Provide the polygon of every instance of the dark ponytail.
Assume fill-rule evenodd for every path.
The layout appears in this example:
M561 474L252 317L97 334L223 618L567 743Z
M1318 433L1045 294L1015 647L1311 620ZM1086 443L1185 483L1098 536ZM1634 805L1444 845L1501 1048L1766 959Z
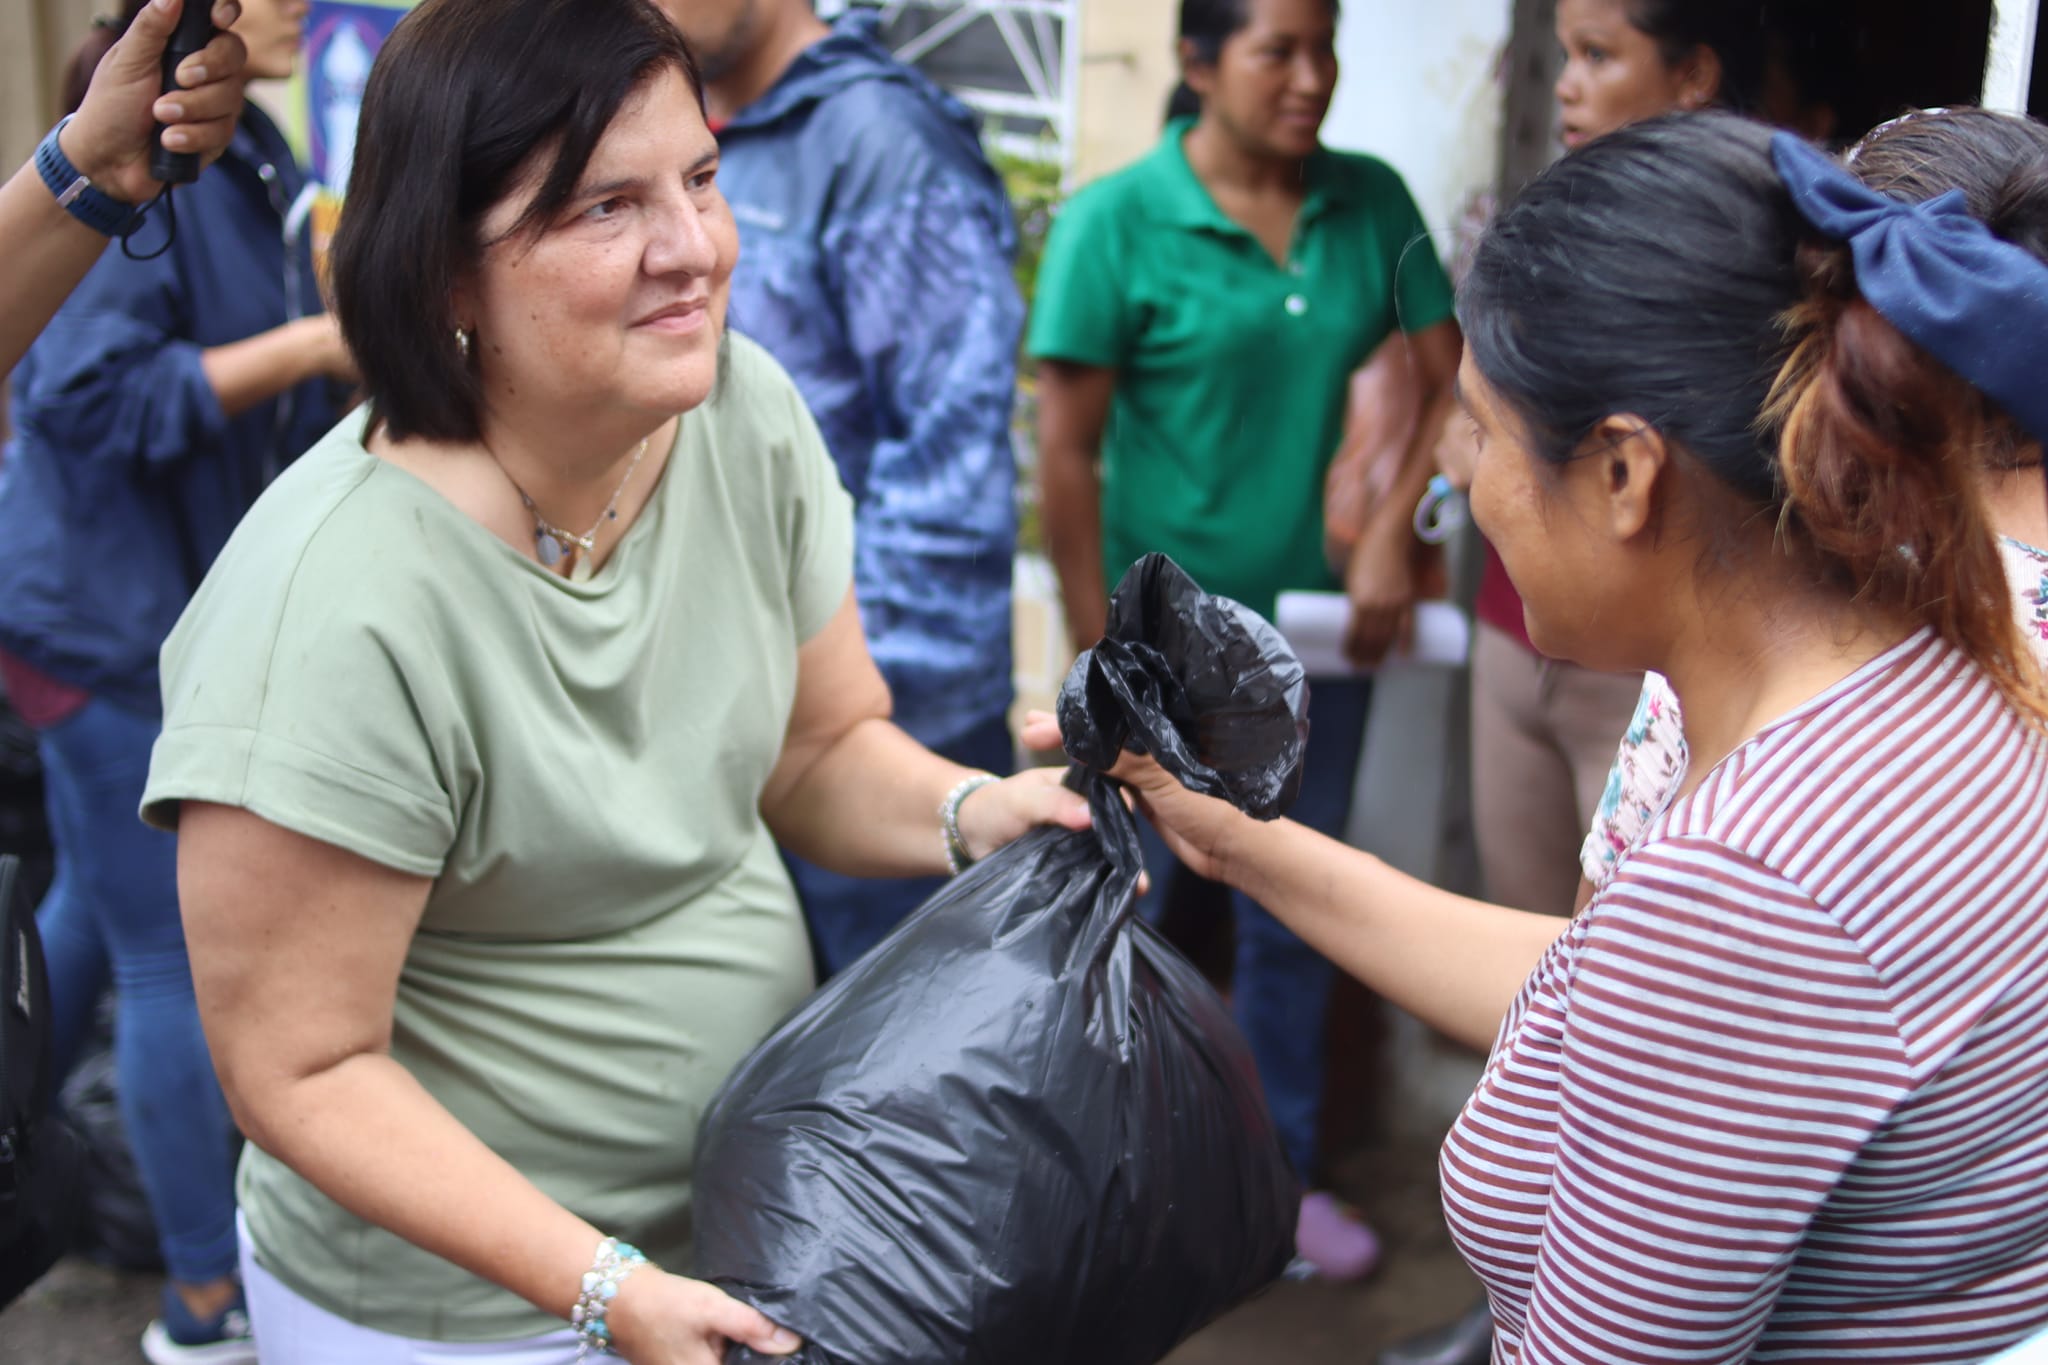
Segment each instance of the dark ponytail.
M1934 628L1978 662L2022 714L2048 720L2035 666L2019 635L1995 543L1972 482L1985 438L1983 398L1907 341L1860 298L1842 247L1817 240L1797 213L1770 156L1770 129L1723 113L1660 118L1612 133L1556 164L1510 205L1480 243L1459 304L1474 363L1526 425L1536 455L1557 464L1573 458L1605 418L1635 413L1747 504L1742 517L1771 513L1842 590Z
M1794 347L1766 409L1765 425L1778 431L1786 516L1839 567L1846 582L1871 601L1902 609L1971 655L2021 711L2048 722L2038 669L2018 630L1995 538L1973 480L1992 443L1983 396L1888 324L1856 290L1848 249L1834 242L1804 243L1797 254L1807 296L1787 313L1784 328Z
M1858 292L1847 246L1810 239L1798 253L1807 296L1786 318L1793 351L1772 399L1770 420L1781 429L1781 461L1789 504L1812 536L1882 600L1912 602L1948 637L1967 649L2022 708L2043 717L2037 662L2015 626L1994 537L1973 489L1973 471L2040 462L2039 446L1993 402L1898 332ZM1917 203L1960 189L1970 212L2002 237L2048 262L2048 130L2028 119L1971 109L1908 117L1873 134L1853 152L1852 170L1874 189Z

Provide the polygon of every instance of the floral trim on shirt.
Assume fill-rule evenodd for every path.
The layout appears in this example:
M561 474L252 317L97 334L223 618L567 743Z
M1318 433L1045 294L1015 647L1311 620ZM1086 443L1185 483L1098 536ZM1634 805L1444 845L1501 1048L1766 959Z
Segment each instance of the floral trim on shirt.
M1689 760L1678 698L1662 675L1649 673L1634 718L1624 736L1595 817L1581 851L1581 866L1588 881L1597 889L1603 886L1629 852L1642 840L1683 783ZM2002 536L1999 544L2016 616L2028 645L2048 671L2048 551Z
M2014 594L2016 610L2027 642L2048 669L2048 551L2008 538L2001 538L2000 547L2006 574Z
M1604 885L1629 850L1639 842L1682 784L1689 760L1678 698L1663 675L1648 672L1634 717L1627 728L1581 854L1582 871L1596 889Z

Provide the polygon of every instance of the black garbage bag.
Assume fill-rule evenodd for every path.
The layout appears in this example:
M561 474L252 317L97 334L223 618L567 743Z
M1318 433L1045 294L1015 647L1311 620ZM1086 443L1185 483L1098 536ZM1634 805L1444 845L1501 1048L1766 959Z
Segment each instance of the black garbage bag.
M0 690L0 855L13 855L20 861L18 893L25 905L34 906L41 901L53 873L53 854L47 821L43 777L35 733L17 713Z
M113 997L108 994L99 1004L94 1028L63 1085L59 1108L81 1141L84 1165L82 1218L73 1251L99 1263L130 1271L163 1270L157 1227L140 1176L121 1109L113 1043Z
M1204 595L1172 562L1154 555L1131 570L1112 601L1109 638L1075 667L1060 701L1075 787L1089 798L1095 826L1085 833L1040 829L968 871L804 1006L737 1068L707 1114L696 1163L696 1272L806 1338L799 1365L1152 1365L1195 1330L1279 1276L1292 1257L1299 1191L1268 1114L1249 1053L1223 1002L1194 968L1132 913L1142 863L1137 828L1114 783L1095 771L1126 745L1151 751L1185 780L1272 819L1295 794L1306 731L1303 672L1275 631L1246 608ZM735 1346L728 1365L764 1359Z

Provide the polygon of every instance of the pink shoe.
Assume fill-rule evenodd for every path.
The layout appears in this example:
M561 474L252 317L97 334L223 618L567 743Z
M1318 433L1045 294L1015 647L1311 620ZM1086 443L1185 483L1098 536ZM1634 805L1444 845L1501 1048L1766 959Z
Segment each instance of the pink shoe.
M1297 1249L1300 1259L1313 1267L1320 1278L1346 1283L1364 1278L1377 1266L1382 1248L1376 1233L1351 1209L1330 1193L1318 1191L1307 1194L1302 1201L1297 1229Z

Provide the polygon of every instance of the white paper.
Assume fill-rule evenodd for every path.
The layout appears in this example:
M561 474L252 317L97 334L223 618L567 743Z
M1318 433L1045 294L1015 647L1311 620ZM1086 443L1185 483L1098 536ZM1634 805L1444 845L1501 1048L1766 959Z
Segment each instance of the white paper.
M1301 660L1310 679L1367 676L1373 671L1357 668L1345 655L1343 645L1351 608L1347 597L1342 593L1289 591L1279 594L1276 625ZM1446 601L1424 601L1416 605L1412 648L1390 656L1383 667L1419 665L1449 667L1463 666L1470 658L1471 624L1461 609Z

